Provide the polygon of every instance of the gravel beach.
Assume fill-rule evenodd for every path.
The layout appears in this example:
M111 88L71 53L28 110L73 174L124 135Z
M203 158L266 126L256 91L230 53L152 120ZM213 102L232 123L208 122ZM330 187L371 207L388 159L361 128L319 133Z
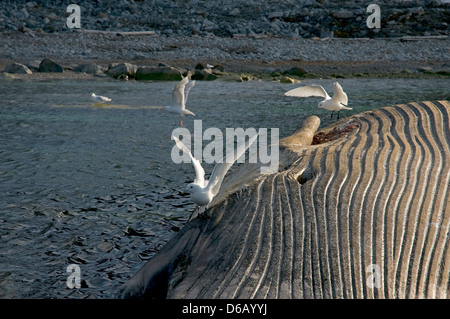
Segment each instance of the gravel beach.
M268 72L281 71L294 67L302 67L312 73L320 75L355 75L363 73L378 74L390 74L399 73L420 75L425 71L448 72L450 68L450 39L427 39L411 41L405 41L394 39L307 39L263 38L246 37L230 38L191 36L192 37L149 35L144 36L107 34L94 34L76 31L69 33L31 35L17 31L10 31L1 35L6 48L1 52L0 70L12 62L22 63L36 70L43 58L49 58L70 69L82 63L94 63L106 69L110 63L123 61L139 65L153 64L161 62L180 67L193 69L197 63L223 64L227 71L242 72Z
M314 76L411 76L448 75L450 68L450 44L448 23L450 15L450 5L444 1L378 1L382 12L381 28L369 29L366 22L370 13L366 13L366 5L356 1L269 1L262 3L255 1L134 1L122 0L113 3L105 1L77 1L80 8L80 28L68 28L69 11L57 1L16 1L0 6L0 40L2 47L0 54L0 72L13 62L23 63L35 74L43 58L48 58L60 64L66 71L57 76L85 76L71 72L78 64L91 63L98 65L100 70L106 71L111 63L128 62L137 65L152 65L162 62L179 68L192 69L198 64L222 65L226 72L241 72L266 73L281 72L296 67L302 68Z

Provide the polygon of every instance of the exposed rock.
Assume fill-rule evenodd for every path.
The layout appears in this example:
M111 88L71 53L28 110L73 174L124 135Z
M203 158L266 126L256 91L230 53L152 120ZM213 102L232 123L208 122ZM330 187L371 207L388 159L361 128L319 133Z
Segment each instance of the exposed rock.
M280 80L280 83L287 83L285 84L294 83L298 83L302 81L299 80L291 77L285 76L281 76L279 80Z
M28 28L24 26L20 26L19 25L18 30L24 33L29 33L30 35L34 35L34 33Z
M250 74L244 73L242 75L241 73L241 77L243 81L251 81L256 79L256 77Z
M283 72L285 74L293 75L301 77L304 76L309 73L307 70L301 67L293 67Z
M268 19L272 20L274 19L281 18L283 16L283 12L276 11L269 13L268 18Z
M213 74L211 70L212 69L204 69L200 70L196 69L194 74L191 77L192 80L203 80L210 81L215 80L217 79L217 75Z
M201 70L205 69L205 66L201 63L197 63L195 67L195 70Z
M242 82L244 81L240 75L235 73L228 73L219 77L218 79L222 81L238 82Z
M63 67L57 63L47 58L46 58L42 60L39 66L39 72L59 72L59 73L63 72Z
M121 75L126 75L130 77L135 77L138 68L136 65L124 62L125 63L114 63L109 66L107 73L112 76L116 78L120 76Z
M334 12L333 15L335 18L342 19L346 19L353 18L354 16L353 12L348 10L342 9L341 10Z
M75 72L80 72L90 74L98 74L102 72L101 69L101 67L95 64L88 63L86 64L82 64L77 66L72 70Z
M213 73L217 71L219 71L224 72L225 70L224 66L221 64L217 64L215 65L214 65L212 69L213 71Z
M142 66L137 69L135 76L136 80L159 80L174 81L182 79L182 71L177 68L169 66Z
M231 12L230 10L228 14L231 16L237 16L241 14L241 11L237 8L232 9Z
M327 30L321 30L320 36L319 37L323 39L328 38L333 38L334 36L334 35L333 31Z
M26 8L23 8L17 12L16 17L20 19L26 19L30 17L30 15L27 10Z
M5 72L9 73L22 74L32 74L32 71L26 66L22 64L18 63L14 63L7 65L5 68Z
M446 4L445 3L449 4L448 3L448 1L438 0L425 0L424 3L425 6L430 7L440 7Z

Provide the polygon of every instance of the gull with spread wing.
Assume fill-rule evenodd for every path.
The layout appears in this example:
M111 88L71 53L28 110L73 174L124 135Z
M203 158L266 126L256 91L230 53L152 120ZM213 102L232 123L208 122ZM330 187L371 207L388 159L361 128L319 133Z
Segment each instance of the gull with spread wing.
M321 85L317 85L305 86L293 89L284 93L285 96L300 97L312 97L310 96L322 97L325 99L320 101L317 108L323 108L327 110L332 111L331 116L332 119L334 111L339 111L337 116L339 120L339 114L341 109L347 110L351 110L352 108L347 107L348 101L347 94L343 90L341 86L338 82L334 82L333 85L334 91L332 99Z
M179 82L177 84L174 88L172 93L173 103L172 105L164 106L159 109L164 109L169 112L176 113L180 114L180 125L183 126L183 120L185 115L191 115L195 116L195 114L186 108L186 103L189 92L191 88L195 85L195 80L190 82L188 77L185 77Z
M178 148L189 156L195 169L196 176L193 182L187 185L186 189L194 203L198 205L198 209L202 206L207 206L219 192L221 185L226 174L236 160L241 157L257 138L259 134L256 134L250 138L248 142L238 146L237 150L229 153L223 158L222 162L216 164L212 172L209 180L205 180L205 172L201 164L191 153L184 143L176 137L172 135L172 138L175 142ZM189 220L193 219L191 214L191 216Z

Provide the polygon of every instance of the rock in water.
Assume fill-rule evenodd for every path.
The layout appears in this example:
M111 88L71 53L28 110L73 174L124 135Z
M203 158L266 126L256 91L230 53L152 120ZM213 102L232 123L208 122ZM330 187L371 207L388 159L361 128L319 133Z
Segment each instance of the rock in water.
M174 67L168 66L155 66L157 67L149 66L140 66L137 70L135 77L138 80L159 80L174 81L178 81L182 79L182 71Z
M285 164L279 172L254 178L248 188L234 192L209 210L210 218L192 220L124 285L119 292L118 297L206 298L449 298L450 266L449 242L450 238L450 103L446 101L412 103L382 108L343 119L321 133L320 144L306 145L308 129L304 127L305 140L300 136L281 140L280 161ZM318 123L313 117L310 130Z
M209 69L204 69L200 70L196 69L194 74L191 77L192 80L199 80L212 81L217 79L217 75L213 74L211 70Z
M63 67L57 63L47 58L46 58L42 60L39 66L39 72L59 72L59 73L63 72Z
M18 63L14 63L7 65L5 68L5 72L9 73L22 74L32 74L32 71L26 66L22 64Z
M80 72L88 74L98 74L102 73L101 68L100 66L95 64L88 63L86 64L82 64L75 67L73 71L76 72Z
M294 75L301 77L302 77L309 73L308 72L307 70L301 67L293 67L289 69L283 72L285 73L283 74Z
M281 82L279 83L299 83L300 81L300 80L290 77L286 76L282 76L279 81Z
M109 67L107 73L111 76L117 78L120 76L124 76L135 77L138 68L136 65L128 63L124 62L126 63L112 63Z

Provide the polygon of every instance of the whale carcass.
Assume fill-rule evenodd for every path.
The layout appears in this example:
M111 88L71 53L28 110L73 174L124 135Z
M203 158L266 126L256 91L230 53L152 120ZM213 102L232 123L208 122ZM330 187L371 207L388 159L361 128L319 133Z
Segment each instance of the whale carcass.
M423 298L450 298L450 292L450 104L446 101L425 101L385 107L340 120L334 125L314 134L320 122L317 117L308 118L303 126L293 135L280 141L280 170L271 175L244 174L245 167L232 172L228 179L230 190L208 210L208 218L197 218L186 225L119 290L118 297L127 298ZM235 174L246 187L234 187L240 182L232 179ZM247 172L258 171L248 167Z

